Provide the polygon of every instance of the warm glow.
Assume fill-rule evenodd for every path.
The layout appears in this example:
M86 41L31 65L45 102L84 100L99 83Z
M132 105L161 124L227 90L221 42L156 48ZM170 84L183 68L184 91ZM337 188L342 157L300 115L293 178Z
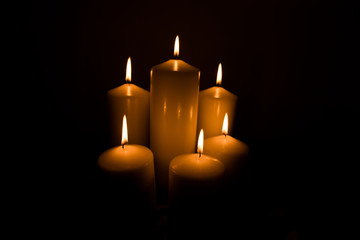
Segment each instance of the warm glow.
M175 59L174 64L173 68L174 66L173 70L175 71L178 71L178 60L176 60Z
M126 79L125 77L126 82L131 82L131 58L129 57L127 61L126 72Z
M228 114L226 113L224 118L222 130L222 133L226 135L228 134Z
M174 56L177 57L179 56L179 38L177 34L174 47Z
M204 136L203 129L201 129L198 140L198 145L197 152L201 155L203 152L203 148Z
M124 115L123 120L122 131L122 135L121 144L124 145L124 144L128 143L128 138L127 123L126 115Z
M221 85L222 79L222 66L220 62L218 66L217 76L216 83L217 85Z

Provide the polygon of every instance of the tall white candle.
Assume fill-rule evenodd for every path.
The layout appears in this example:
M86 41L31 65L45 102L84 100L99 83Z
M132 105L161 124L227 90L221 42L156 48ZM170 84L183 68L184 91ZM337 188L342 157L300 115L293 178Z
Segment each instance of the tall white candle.
M128 127L131 134L129 141L130 144L137 144L147 146L149 145L149 91L143 89L131 83L131 60L129 56L127 63L126 74L126 83L120 86L110 90L107 93L109 105L110 119L111 129L112 145L116 146L120 145L121 133L121 124L123 115L126 114L128 121Z
M200 91L199 100L199 104L198 131L202 128L208 137L214 136L221 135L221 126L225 113L228 113L230 130L232 128L235 116L236 104L237 100L237 96L230 92L220 86L222 81L222 66L220 62L218 69L217 78L216 82L217 86L213 87Z
M157 186L162 189L167 189L168 185L169 163L176 155L195 152L198 105L200 71L196 68L179 59L171 59L152 68L150 75L151 79L150 92L150 147L154 153L155 165L155 172L157 180ZM176 58L179 54L178 37L176 37L174 53Z

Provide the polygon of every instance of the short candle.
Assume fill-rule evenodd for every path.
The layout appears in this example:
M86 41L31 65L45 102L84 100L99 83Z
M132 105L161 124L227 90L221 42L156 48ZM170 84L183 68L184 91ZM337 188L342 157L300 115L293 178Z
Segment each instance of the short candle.
M232 183L241 173L248 155L249 150L248 145L243 142L236 139L228 135L228 123L227 114L225 114L222 129L223 135L207 138L205 139L204 148L204 153L208 155L216 158L220 160L224 164L225 168L225 183L228 185Z
M234 121L236 105L237 100L237 96L220 86L222 82L222 67L221 63L219 63L216 82L216 86L200 91L199 95L199 99L198 130L203 129L207 137L217 136L221 134L221 126L223 119L224 114L228 112L230 130Z
M213 197L218 194L222 186L222 182L224 173L224 165L217 159L203 154L203 130L200 131L198 143L198 154L185 154L177 156L170 162L169 171L169 206L175 208L180 207L180 208L189 204L204 204L204 202L197 200L202 199L208 199L205 201L209 202L209 197Z
M126 145L128 137L127 134L126 115L123 116L123 129L122 133L121 146L114 147L107 150L100 155L98 159L98 164L104 175L110 180L108 184L114 187L113 191L119 195L124 202L135 202L143 204L144 207L153 208L155 205L155 180L154 173L153 154L151 150L144 146L138 145ZM121 206L119 207L127 208L127 206Z
M125 114L129 120L128 128L131 133L131 137L129 140L129 144L137 144L147 146L149 145L149 91L141 88L132 83L131 82L131 58L129 57L127 62L126 71L126 78L125 76L126 83L107 92L109 107L111 129L112 145L115 146L120 145L121 133L121 124L123 115Z

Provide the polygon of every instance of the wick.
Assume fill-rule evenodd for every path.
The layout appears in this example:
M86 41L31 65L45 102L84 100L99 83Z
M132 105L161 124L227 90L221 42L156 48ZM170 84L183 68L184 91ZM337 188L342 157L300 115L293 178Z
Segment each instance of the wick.
M201 152L199 152L199 158L201 158Z
M122 149L124 149L124 145L126 144L122 144Z
M179 59L179 55L175 55L177 56L174 56L174 59Z
M225 136L226 139L227 134L225 133L222 134Z

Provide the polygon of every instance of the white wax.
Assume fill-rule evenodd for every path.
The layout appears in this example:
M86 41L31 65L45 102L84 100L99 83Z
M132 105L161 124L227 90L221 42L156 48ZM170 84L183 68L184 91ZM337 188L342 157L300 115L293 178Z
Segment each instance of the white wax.
M191 153L195 151L198 104L200 70L180 60L173 59L153 67L151 71L150 104L150 147L154 153L155 163L155 170L158 186L163 189L167 189L168 185L169 163L171 159L180 154Z
M125 145L123 149L122 145L107 150L100 155L98 159L98 164L107 176L111 176L112 181L117 182L124 188L119 187L119 189L112 189L121 195L121 191L124 191L123 198L134 199L133 201L144 202L150 206L155 205L155 180L154 173L153 154L149 148L139 145ZM138 197L145 198L139 200ZM127 196L130 194L134 196Z
M219 192L221 188L224 172L224 165L218 160L209 156L196 154L184 154L175 157L171 162L169 168L169 203L171 206L180 207L184 204L188 205L193 200L209 196L213 196ZM194 205L199 203L194 203Z
M118 87L110 90L107 92L108 98L110 115L112 143L115 146L120 145L121 141L122 127L122 120L124 115L126 114L128 123L128 131L130 134L128 142L131 144L137 144L147 146L149 145L149 91L143 89L131 83L126 83Z
M204 154L211 156L220 160L224 164L225 168L225 179L226 183L230 183L240 174L243 169L246 160L248 155L249 149L247 145L243 142L236 139L228 135L214 136L216 137L205 138L204 143Z
M228 91L221 87L217 86L200 91L199 98L198 132L203 129L207 137L217 136L222 134L222 127L225 114L228 113L228 119L229 129L233 129L233 124L235 115L237 96Z

